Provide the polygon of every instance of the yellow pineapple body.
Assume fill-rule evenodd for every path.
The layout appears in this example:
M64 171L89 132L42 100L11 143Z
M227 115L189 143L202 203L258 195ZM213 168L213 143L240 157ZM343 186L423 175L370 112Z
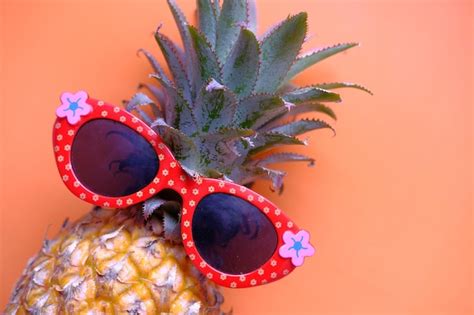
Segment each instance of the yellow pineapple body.
M110 210L98 208L73 224L65 224L55 239L45 241L43 248L28 264L16 286L5 314L158 314L162 313L177 314L219 314L222 298L215 285L200 274L191 263L182 246L165 239L161 219L153 217L145 222L138 208L119 210Z

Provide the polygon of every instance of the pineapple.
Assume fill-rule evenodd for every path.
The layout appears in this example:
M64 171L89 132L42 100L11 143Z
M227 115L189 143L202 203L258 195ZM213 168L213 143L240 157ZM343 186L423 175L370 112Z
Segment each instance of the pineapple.
M251 185L257 178L270 180L274 190L282 191L284 172L270 167L272 163L288 161L305 161L313 164L313 159L296 153L275 152L274 148L283 145L307 145L296 136L317 129L333 129L324 120L296 118L303 113L320 113L335 119L335 114L325 103L342 101L333 89L349 87L371 92L361 86L349 83L326 83L300 87L291 84L292 78L307 68L326 58L358 45L354 43L339 44L300 55L307 33L307 13L302 13L289 17L271 29L261 38L257 38L255 4L250 0L224 0L221 6L218 0L197 0L199 27L191 26L173 0L167 1L175 19L183 42L182 47L173 42L158 29L155 38L166 60L170 77L148 51L141 50L153 67L152 77L158 84L140 84L147 94L138 92L126 103L126 107L155 129L171 149L186 171L193 176L203 176L227 179L243 185ZM216 285L198 272L184 252L179 235L179 196L165 190L142 204L119 210L96 207L86 216L74 223L65 222L59 234L52 240L45 240L41 251L30 260L15 288L6 309L6 314L95 314L116 313L149 314L160 313L183 314L220 314L223 299Z

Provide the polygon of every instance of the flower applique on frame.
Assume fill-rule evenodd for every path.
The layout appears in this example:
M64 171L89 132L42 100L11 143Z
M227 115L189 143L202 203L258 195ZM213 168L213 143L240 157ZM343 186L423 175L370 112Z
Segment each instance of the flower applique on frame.
M61 100L61 105L57 108L56 113L57 116L62 118L66 117L69 124L73 125L79 122L82 116L88 115L92 110L92 106L86 103L88 97L87 93L83 91L80 91L76 93L71 93L67 92L63 93L60 98Z
M310 236L308 232L304 230L301 230L295 234L291 231L287 231L283 234L283 238L284 244L280 247L279 252L280 256L286 258L291 258L291 261L294 266L301 266L304 261L304 257L308 257L314 255L315 251L314 247L309 243Z

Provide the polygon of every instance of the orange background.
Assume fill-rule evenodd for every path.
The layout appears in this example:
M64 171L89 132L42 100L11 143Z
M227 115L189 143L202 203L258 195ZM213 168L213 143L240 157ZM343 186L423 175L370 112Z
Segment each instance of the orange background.
M311 170L300 164L284 166L289 172L284 195L279 197L269 192L267 183L258 185L258 190L271 198L312 233L318 254L288 277L268 286L242 290L225 290L227 304L238 314L472 314L472 255L472 209L473 3L460 0L390 1L362 0L259 0L260 32L290 13L306 10L310 13L309 28L314 36L307 47L346 41L360 41L362 46L325 61L299 77L298 83L344 80L366 84L376 93L372 97L357 91L342 92L345 102L335 107L338 117L336 138L328 132L311 133L311 145L301 150L317 158L317 166ZM1 234L0 310L4 307L13 285L30 256L38 250L48 226L50 236L55 233L65 217L77 218L91 208L67 191L56 172L51 145L51 129L59 93L65 90L85 89L92 95L117 103L133 94L138 82L145 80L150 69L144 60L135 55L140 46L159 54L151 34L159 22L164 22L164 31L177 40L178 35L164 0L68 0L3 0L1 16L1 139ZM193 13L194 1L180 0L188 16Z

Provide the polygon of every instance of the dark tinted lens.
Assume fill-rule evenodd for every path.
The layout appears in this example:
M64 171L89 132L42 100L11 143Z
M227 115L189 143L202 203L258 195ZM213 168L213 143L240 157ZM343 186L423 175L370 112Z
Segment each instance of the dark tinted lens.
M105 119L97 119L84 124L77 133L72 146L71 157L72 167L76 176L83 185L93 192L101 195L115 197L124 196L134 193L148 185L156 175L159 167L158 159L154 150L147 140L130 128L118 122Z
M245 200L228 194L216 193L204 197L197 206L192 223L192 231L195 245L200 254L209 265L222 272L230 274L242 274L251 272L262 266L273 254L277 245L277 234L272 224L260 210Z

